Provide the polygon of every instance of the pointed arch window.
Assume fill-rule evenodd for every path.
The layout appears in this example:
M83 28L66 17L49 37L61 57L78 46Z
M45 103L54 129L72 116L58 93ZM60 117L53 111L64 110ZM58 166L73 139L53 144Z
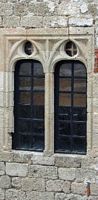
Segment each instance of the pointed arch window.
M54 140L55 152L63 153L84 154L86 153L86 142L87 144L86 135L86 131L87 111L87 76L86 69L83 63L82 63L78 61L60 61L55 67L55 72L54 77L55 75L54 90L55 98L54 103L55 111L55 115L54 119L55 123L55 131L54 129L55 135Z
M12 143L13 149L29 150L38 151L43 151L44 147L44 77L43 68L40 62L33 60L21 60L16 63L15 67L14 84L14 126L13 145Z

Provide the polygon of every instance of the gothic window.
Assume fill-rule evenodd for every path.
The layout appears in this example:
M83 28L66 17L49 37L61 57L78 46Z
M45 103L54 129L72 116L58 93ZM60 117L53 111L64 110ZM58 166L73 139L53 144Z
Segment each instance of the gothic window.
M54 118L55 126L54 130L55 134L54 139L55 152L62 153L84 154L86 153L86 145L87 141L86 136L86 131L87 111L87 76L86 69L83 63L82 63L78 61L61 61L56 64L55 69L54 80L55 78L54 85L54 94L55 96L54 101L55 113Z
M40 62L33 60L28 59L30 60L21 60L17 62L15 66L14 85L14 125L13 144L13 149L29 150L38 151L43 151L44 147L44 77L43 68Z

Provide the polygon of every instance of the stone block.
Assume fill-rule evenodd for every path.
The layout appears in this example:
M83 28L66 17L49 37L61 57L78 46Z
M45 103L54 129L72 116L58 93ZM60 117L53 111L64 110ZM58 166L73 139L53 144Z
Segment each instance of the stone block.
M0 162L0 175L4 175L5 173L5 166L4 162Z
M20 17L18 16L13 16L15 15L11 16L7 16L9 17L5 16L4 15L3 22L3 26L8 28L11 27L19 27L20 23ZM12 21L12 19L13 19L13 20Z
M84 200L88 199L83 196L72 194L67 194L69 195L62 193L56 193L55 196L55 200Z
M95 179L96 175L96 173L94 169L84 169L80 168L82 169L77 169L76 172L76 181L79 182L84 182L85 179L90 179L91 181Z
M13 163L12 163L6 163L6 174L12 176L16 176L25 177L27 175L28 171L28 164Z
M62 192L62 191L66 193L70 193L70 182L61 180L50 180L46 182L46 190L49 191L58 192Z
M13 153L5 151L1 151L0 154L0 161L7 162L12 162L13 158Z
M80 26L85 27L83 26L88 26L88 27L93 25L93 19L91 18L79 18L71 17L69 20L69 25L76 26Z
M0 107L3 107L4 105L4 94L1 90L0 95Z
M67 25L67 21L66 17L60 16L45 16L43 19L44 28L45 27L55 27L53 28L60 27L66 27Z
M18 16L23 15L21 16L26 15L27 15L28 11L28 7L26 3L27 2L21 2L17 3L16 1L14 8L14 15L16 16Z
M74 157L70 156L72 157L66 156L55 156L55 166L60 167L71 168L71 167L75 168L79 168L81 165L81 158L77 157Z
M59 193L61 192L55 194L55 200L66 200L67 198L67 194L63 193Z
M30 166L29 167L29 175L30 177L45 178L53 179L57 179L57 168L52 166L47 166L49 167L46 166L32 165Z
M12 187L15 188L20 189L21 187L21 178L19 177L12 177Z
M76 169L74 168L59 168L59 170L58 168L59 178L67 181L68 180L69 181L73 181L75 179L75 175Z
M0 188L0 200L4 200L5 196L4 198L4 190Z
M4 72L0 71L0 92L4 90Z
M13 11L13 4L11 3L0 3L0 14L1 16L5 16L5 12L6 14L6 16L8 16L12 15ZM1 2L1 1L0 0L0 2Z
M98 183L91 183L91 194L94 195L98 196Z
M32 200L30 199L35 200L54 200L54 193L50 192L39 192L31 191L33 192L28 192L26 193L27 199L28 200Z
M13 160L14 162L23 163L29 163L30 164L31 163L31 159L33 156L33 154L29 152L30 153L23 151L19 152L21 151L16 152L16 150L13 154Z
M43 19L42 16L34 16L31 14L27 14L29 15L24 16L21 18L21 22L20 22L22 27L27 27L38 28L42 27L42 23Z
M5 197L6 200L27 200L26 197L26 195L24 191L22 191L14 189L8 189L10 190L6 190Z
M39 154L35 155L33 155L32 159L31 159L33 164L38 165L54 165L54 156L49 156L51 157L41 155Z
M4 175L0 177L0 188L6 189L9 188L11 184L10 177L6 175Z
M46 3L44 2L36 2L36 4L32 2L30 2L28 8L29 12L33 14L33 15L40 16L44 16L48 14L49 16L50 14L49 9Z
M85 194L85 187L84 182L82 183L77 183L75 182L71 184L71 192L74 194L78 194L82 195Z
M25 178L23 179L22 180L22 190L25 191L45 191L45 180L40 178Z

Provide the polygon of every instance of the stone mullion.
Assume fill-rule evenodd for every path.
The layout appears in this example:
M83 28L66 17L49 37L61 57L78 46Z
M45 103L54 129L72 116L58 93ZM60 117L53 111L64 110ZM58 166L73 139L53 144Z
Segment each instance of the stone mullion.
M53 112L50 111L52 111L52 107L51 107L53 103L51 97L51 89L53 89L51 83L52 85L51 78L52 80L51 73L45 73L45 153L49 153L53 152L53 130L52 132L53 127L50 126L53 124Z

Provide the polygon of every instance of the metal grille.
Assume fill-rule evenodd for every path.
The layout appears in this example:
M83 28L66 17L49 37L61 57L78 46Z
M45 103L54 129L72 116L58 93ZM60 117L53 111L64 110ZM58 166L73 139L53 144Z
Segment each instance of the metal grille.
M13 135L13 149L31 150L38 151L43 151L44 147L44 77L42 65L38 62L33 60L20 60L22 61L18 61L15 67L15 72L14 81L15 85L14 86L15 90L14 95L14 123L15 131Z
M62 61L57 64L55 72L55 85L54 89L55 95L55 103L54 101L55 109L55 152L63 153L84 154L86 153L86 131L87 111L87 80L86 69L84 65L81 62L77 61Z

